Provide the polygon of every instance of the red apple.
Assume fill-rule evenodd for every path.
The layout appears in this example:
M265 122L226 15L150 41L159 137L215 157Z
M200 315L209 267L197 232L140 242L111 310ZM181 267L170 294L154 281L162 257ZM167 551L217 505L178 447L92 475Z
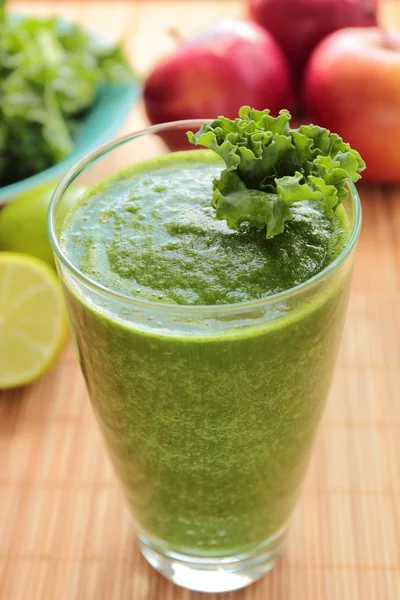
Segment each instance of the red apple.
M314 122L339 134L359 152L367 164L365 179L383 182L400 182L400 32L386 32L377 28L364 29L358 28L349 28L334 33L323 41L316 49L309 63L305 79L304 95L305 105Z
M275 115L282 108L292 108L294 103L291 81L288 68L284 55L273 37L255 23L227 20L216 23L191 40L185 42L175 53L161 61L148 76L144 88L144 99L148 118L152 124L191 118L214 118L221 115L231 118L237 117L239 107L249 104L252 108L261 109L269 108ZM182 147L183 135L176 143L170 141L169 146Z
M336 30L347 27L370 26L376 26L376 10L377 0L248 0L250 16L272 34L282 47L291 66L295 80L300 82L305 64L315 46L326 36Z

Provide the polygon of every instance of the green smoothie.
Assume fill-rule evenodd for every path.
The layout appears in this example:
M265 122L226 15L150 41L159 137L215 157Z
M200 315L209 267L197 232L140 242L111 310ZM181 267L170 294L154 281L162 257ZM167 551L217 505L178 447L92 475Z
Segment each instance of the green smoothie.
M66 277L65 287L80 360L90 395L112 459L143 537L162 547L197 556L223 556L242 553L260 546L285 526L307 465L315 433L328 390L341 333L348 292L349 264L297 296L275 295L303 284L329 266L341 253L349 239L349 225L342 205L329 215L317 199L304 198L291 206L291 215L282 226L284 232L269 238L263 229L245 221L234 228L218 217L210 201L225 163L209 149L171 154L138 164L97 185L82 198L65 220L60 242L65 255L84 275L133 301L91 295Z

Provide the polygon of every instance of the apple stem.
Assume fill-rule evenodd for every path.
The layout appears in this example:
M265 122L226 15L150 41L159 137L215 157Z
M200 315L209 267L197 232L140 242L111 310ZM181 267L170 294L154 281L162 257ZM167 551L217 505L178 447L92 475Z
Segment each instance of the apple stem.
M182 33L180 29L174 26L172 26L167 29L168 36L178 45L182 44L186 39Z
M398 50L398 46L392 36L390 31L387 29L381 26L382 42L384 47L390 50Z

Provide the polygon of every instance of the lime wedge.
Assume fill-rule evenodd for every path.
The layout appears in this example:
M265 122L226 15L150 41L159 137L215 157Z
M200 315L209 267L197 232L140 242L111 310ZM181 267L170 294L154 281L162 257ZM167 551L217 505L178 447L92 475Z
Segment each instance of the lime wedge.
M35 380L53 365L63 346L67 336L67 320L65 306L57 276L47 264L37 259L21 254L4 252L0 252L0 388L9 388L24 385Z

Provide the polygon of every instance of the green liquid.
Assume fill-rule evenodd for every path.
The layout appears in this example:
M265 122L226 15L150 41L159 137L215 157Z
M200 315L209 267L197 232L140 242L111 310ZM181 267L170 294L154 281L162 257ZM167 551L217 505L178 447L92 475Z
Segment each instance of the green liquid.
M346 240L347 231L342 210L333 222L325 217L317 203L305 202L293 209L295 219L287 224L285 234L270 240L266 239L265 232L244 226L240 232L230 230L225 221L217 221L210 201L213 179L219 176L222 166L215 154L208 151L178 153L139 165L125 171L90 192L88 197L70 217L67 232L64 236L64 248L81 270L93 279L114 290L148 300L186 305L207 305L233 303L253 300L292 288L318 273L339 254Z
M86 296L71 285L65 286L82 368L114 464L139 525L145 533L176 550L195 554L216 555L239 552L257 546L284 526L293 507L330 382L346 306L348 268L307 294L307 299L282 301L269 310L259 308L227 324L227 317L196 323L195 316L178 324L166 312L163 316ZM207 152L192 152L173 155L137 166L94 188L67 217L62 236L62 247L74 264L90 277L123 294L161 303L184 305L216 305L257 299L291 288L317 274L338 256L347 240L348 228L344 210L340 209L333 223L324 217L316 204L303 202L283 234L267 241L264 233L245 228L237 233L215 219L210 203L212 181L222 166Z

